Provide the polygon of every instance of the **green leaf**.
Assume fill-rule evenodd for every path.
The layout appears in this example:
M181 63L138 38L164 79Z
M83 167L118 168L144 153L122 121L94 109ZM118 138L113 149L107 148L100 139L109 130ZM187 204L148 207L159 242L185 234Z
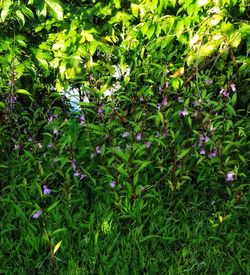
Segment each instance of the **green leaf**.
M142 164L140 166L136 171L137 174L153 162L151 161L135 161L136 164L137 162Z
M136 17L138 17L139 9L139 5L133 4L131 4L131 8L132 14Z
M17 18L20 20L18 20L20 24L21 27L23 27L25 23L25 19L23 13L19 10L17 10L16 12Z
M24 89L19 89L17 90L16 91L17 94L22 94L27 95L31 97L33 96L26 90Z
M191 149L189 148L184 150L183 150L177 155L177 159L178 161L188 154Z
M10 6L14 3L10 0L5 0L2 5L3 7L2 11L1 12L1 18L3 22L4 22L9 12L9 10Z
M61 245L62 241L61 239L60 243L59 241L54 248L53 253L54 254L57 252Z
M48 206L47 212L49 212L56 207L59 203L59 201L56 201L56 202L49 207Z
M0 102L0 108L5 109L6 107L4 102Z
M50 8L52 12L51 11L52 16L56 18L58 20L63 20L63 9L59 1L55 0L45 0L46 3Z

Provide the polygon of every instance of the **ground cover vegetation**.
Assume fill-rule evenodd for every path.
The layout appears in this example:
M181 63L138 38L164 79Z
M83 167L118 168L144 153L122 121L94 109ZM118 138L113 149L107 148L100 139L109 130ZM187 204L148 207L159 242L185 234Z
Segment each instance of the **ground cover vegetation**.
M52 0L1 0L0 5L0 181L1 233L0 274L200 274L250 274L249 190L250 142L249 101L250 45L249 2L241 0L136 0L111 0L107 1L89 0L64 1ZM64 93L72 89L77 92L78 108L74 109Z

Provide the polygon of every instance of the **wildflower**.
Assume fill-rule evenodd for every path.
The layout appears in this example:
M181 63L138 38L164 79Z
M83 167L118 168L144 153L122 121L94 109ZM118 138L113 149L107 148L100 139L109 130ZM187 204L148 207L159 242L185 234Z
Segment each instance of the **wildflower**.
M8 108L7 108L9 111L13 109L14 108L14 104L15 104L17 98L15 94L11 93L8 97L7 101L8 99Z
M49 195L51 193L51 189L50 188L49 189L47 185L43 185L43 194L45 195Z
M58 129L54 129L53 132L53 133L56 137L59 133Z
M98 107L98 113L101 114L103 113L103 111L101 107Z
M151 143L152 142L148 141L146 143L146 148L149 149L151 145Z
M157 108L160 112L161 109L161 105L162 107L161 103L158 103L157 106Z
M33 140L32 137L28 138L29 143L30 142L34 141Z
M74 174L75 177L79 177L80 175L80 174L79 170L76 170Z
M209 155L210 158L212 158L216 157L217 153L217 149L214 149L213 152L212 151Z
M38 219L41 215L42 214L42 210L38 210L33 216L34 219Z
M165 88L168 88L169 86L169 82L167 80L165 83Z
M233 92L237 91L236 90L236 85L233 83L230 85Z
M128 137L129 135L130 134L126 131L125 131L122 136L124 138Z
M71 162L73 170L75 171L76 169L76 160L74 159L73 158Z
M220 92L220 94L224 96L225 97L229 97L229 92L224 89L223 88Z
M166 106L168 102L167 103L167 98L165 96L162 101L162 105L165 106Z
M52 148L53 147L53 143L52 145L51 143L47 145L48 148Z
M182 97L178 97L178 102L183 102L184 101Z
M215 129L212 124L210 127L210 132L212 132L213 133Z
M195 111L193 116L195 117L193 118L197 118L199 114L199 112L197 111Z
M187 113L186 109L182 110L184 111L179 111L179 116L184 116L188 115L188 111Z
M139 132L136 136L136 140L139 141L142 139L142 134L140 133Z
M97 154L101 154L101 150L100 146L97 146L96 148L96 152Z
M110 187L114 188L116 186L116 182L114 181L113 180L110 184Z
M145 186L142 185L141 184L140 189L142 192L146 190Z
M158 88L161 93L163 90L163 86L161 85L160 84Z
M48 118L48 122L51 122L59 116L54 114L52 115Z
M96 154L95 153L91 153L90 156L91 160L92 159L94 158Z
M80 124L83 125L86 123L85 115L83 113L80 118Z
M200 151L200 153L201 155L205 155L206 153L206 151L202 148Z
M210 140L208 136L204 136L206 137L204 139L206 143Z
M80 180L81 180L86 177L86 175L82 173L80 175Z
M230 173L227 173L226 177L226 181L234 181L234 176L236 175L232 172L228 172Z

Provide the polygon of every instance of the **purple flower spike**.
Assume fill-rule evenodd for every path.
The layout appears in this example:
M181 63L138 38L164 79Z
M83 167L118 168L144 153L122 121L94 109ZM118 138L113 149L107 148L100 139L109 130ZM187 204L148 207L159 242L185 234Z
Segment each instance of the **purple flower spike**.
M101 150L100 146L97 146L96 148L96 152L97 154L101 154Z
M51 193L51 189L50 188L49 189L47 185L43 185L43 194L45 195L49 195Z
M147 142L146 143L146 147L148 150L151 146L151 142L149 141Z
M136 136L136 140L139 141L142 139L142 134L140 133L139 132Z
M80 174L79 170L76 170L74 174L75 177L79 177L80 175Z
M42 210L38 210L33 216L34 219L38 219L41 215L42 214Z
M229 172L226 176L226 181L230 182L228 181L234 181L234 176L236 175L232 172Z
M113 180L110 184L110 187L113 188L116 186L116 182L114 181Z

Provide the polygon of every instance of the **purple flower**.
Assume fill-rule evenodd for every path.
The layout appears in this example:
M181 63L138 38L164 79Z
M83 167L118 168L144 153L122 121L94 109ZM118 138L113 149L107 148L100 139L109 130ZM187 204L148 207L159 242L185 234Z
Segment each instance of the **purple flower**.
M76 170L74 174L75 177L79 177L80 175L80 174L79 170Z
M236 85L233 83L230 85L233 92L237 91L236 90Z
M40 143L37 144L39 149L40 149L44 146Z
M212 124L210 127L210 132L213 133L215 129Z
M86 177L86 175L82 173L80 175L80 180L81 180Z
M210 140L208 136L204 136L206 137L204 139L206 143Z
M49 195L51 193L51 189L46 185L43 185L43 194L45 195Z
M58 129L54 129L53 132L53 133L56 137L59 133Z
M168 88L169 86L169 82L167 80L165 83L165 88Z
M51 143L47 145L48 148L52 148L53 147L53 143L52 145Z
M33 216L34 219L38 219L41 215L42 214L42 210L38 210Z
M183 102L184 101L182 97L178 97L178 102Z
M200 152L201 155L205 155L206 153L207 152L203 149L201 149Z
M157 108L160 112L161 109L161 105L162 107L161 103L158 103L157 106Z
M136 140L139 141L142 139L142 134L140 133L139 132L136 136Z
M229 97L229 92L224 89L223 88L220 92L220 94L224 96L225 97Z
M83 113L80 118L80 124L83 125L86 123L85 115Z
M51 122L59 116L54 114L52 115L48 118L48 122Z
M164 97L162 101L162 105L165 106L166 106L168 102L166 97Z
M234 176L236 175L232 172L228 172L230 173L227 173L226 177L226 181L230 182L228 181L234 181Z
M179 111L179 116L184 116L188 115L188 111L187 113L186 109L182 110L184 111Z
M146 143L146 148L149 149L151 145L151 143L152 142L148 141Z
M124 138L128 137L129 135L130 134L126 131L125 131L122 136Z
M161 93L163 90L163 86L161 85L160 84L158 88Z
M210 158L212 158L216 157L217 153L217 149L214 149L209 155Z
M73 170L75 171L76 169L76 160L74 159L73 158L71 162Z
M114 188L116 186L116 182L114 181L113 180L110 184L110 187Z
M96 152L97 154L101 154L101 150L100 146L97 146L96 148Z
M101 114L103 113L103 111L101 107L98 107L98 113Z

